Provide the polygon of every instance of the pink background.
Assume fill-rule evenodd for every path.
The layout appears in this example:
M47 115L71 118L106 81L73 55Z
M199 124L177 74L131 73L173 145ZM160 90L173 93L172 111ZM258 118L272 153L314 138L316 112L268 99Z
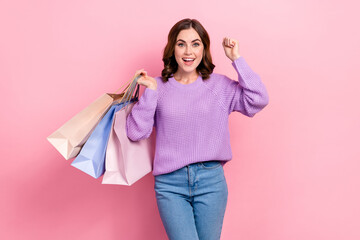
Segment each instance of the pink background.
M211 48L216 72L225 74L236 80L237 75L223 51L221 41L223 37L229 36L239 40L241 54L266 85L270 96L270 104L252 119L233 112L230 117L231 139L234 159L224 167L229 189L229 197L221 239L278 240L317 240L360 239L360 149L359 145L360 125L359 75L360 39L358 10L360 6L354 1L275 0L271 1L184 1L94 1L76 0L65 0L0 1L0 102L1 112L0 239L130 239L167 239L157 209L153 187L154 181L151 173L130 187L101 184L101 179L94 179L71 166L45 138L103 93L114 91L133 76L136 70L143 68L152 76L159 76L162 69L162 53L170 28L178 21L187 17L198 19L206 28L211 38Z

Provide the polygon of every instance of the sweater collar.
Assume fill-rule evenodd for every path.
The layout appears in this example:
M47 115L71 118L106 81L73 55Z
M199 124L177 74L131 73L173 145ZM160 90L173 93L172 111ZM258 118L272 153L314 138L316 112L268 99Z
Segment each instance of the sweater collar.
M169 78L169 83L175 87L182 89L195 89L202 85L203 81L203 80L200 74L199 74L198 78L193 82L189 84L183 84L179 82L173 77Z

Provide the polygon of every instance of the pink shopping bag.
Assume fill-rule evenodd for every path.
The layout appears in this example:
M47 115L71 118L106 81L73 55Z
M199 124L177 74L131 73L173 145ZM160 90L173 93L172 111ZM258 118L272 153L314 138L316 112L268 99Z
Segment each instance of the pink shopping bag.
M105 166L105 172L102 180L102 184L106 184L131 185L152 171L152 167L155 151L155 131L152 132L149 138L138 141L133 141L128 138L126 132L126 119L132 108L136 102L135 103L131 103L117 111L113 121L106 151Z

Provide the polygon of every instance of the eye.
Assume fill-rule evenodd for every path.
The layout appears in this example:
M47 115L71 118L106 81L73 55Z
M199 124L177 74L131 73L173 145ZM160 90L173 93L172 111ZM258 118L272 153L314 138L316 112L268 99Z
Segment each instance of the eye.
M183 43L179 43L178 46L181 47L183 46Z
M194 46L200 46L200 44L198 43L194 43Z

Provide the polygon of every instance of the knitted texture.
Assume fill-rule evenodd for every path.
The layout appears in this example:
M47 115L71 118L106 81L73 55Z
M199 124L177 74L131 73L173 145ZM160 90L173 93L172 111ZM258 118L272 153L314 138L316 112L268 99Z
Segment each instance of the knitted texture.
M146 88L143 94L133 108L127 118L126 131L128 138L133 141L138 141L149 137L155 126L156 133L156 142L155 157L152 172L154 176L174 171L192 163L213 160L222 160L223 165L232 158L228 120L229 114L235 110L251 118L266 106L269 100L267 91L259 76L250 67L242 56L231 62L238 74L238 81L233 80L222 74L212 73L210 79L204 80L199 76L195 82L188 84L183 84L177 81L172 76L165 84L160 77L156 77L157 85L157 90Z

